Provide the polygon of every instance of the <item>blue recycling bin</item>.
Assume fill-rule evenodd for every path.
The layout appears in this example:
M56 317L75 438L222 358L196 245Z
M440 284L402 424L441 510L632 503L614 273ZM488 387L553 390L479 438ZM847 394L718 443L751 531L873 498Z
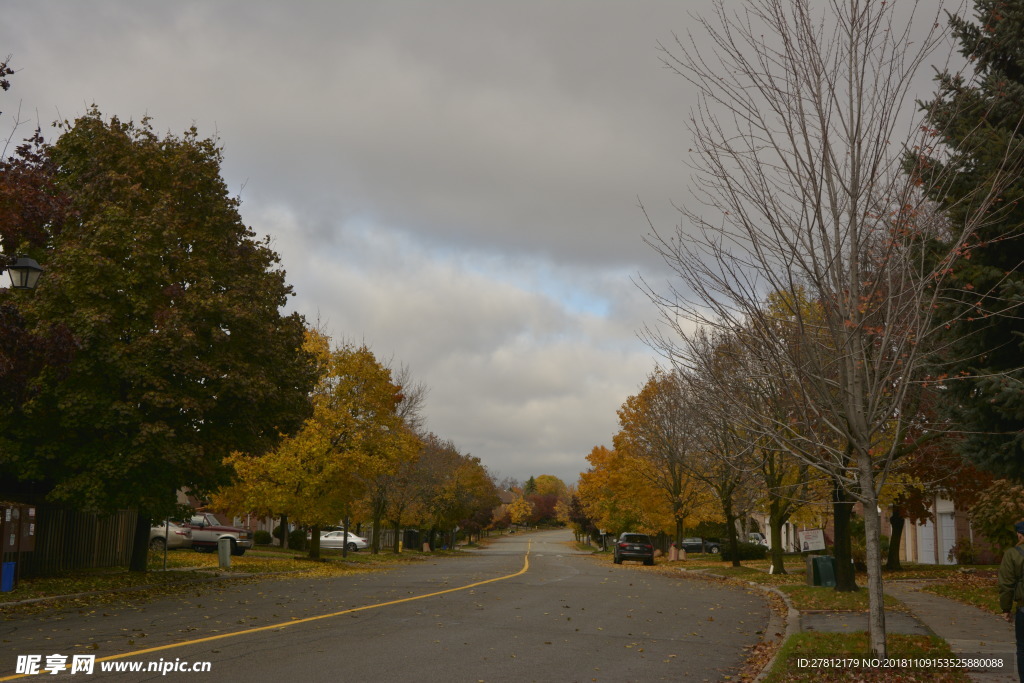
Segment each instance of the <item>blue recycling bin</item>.
M14 585L16 566L16 562L3 562L0 568L0 592L10 592L14 590Z

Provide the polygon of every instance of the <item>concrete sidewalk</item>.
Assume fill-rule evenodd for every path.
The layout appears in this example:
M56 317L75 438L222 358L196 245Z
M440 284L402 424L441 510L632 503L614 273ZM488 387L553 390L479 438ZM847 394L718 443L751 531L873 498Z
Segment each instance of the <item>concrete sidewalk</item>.
M1013 625L1008 623L1001 617L977 608L928 592L920 590L927 582L901 581L885 584L885 591L900 600L930 629L938 636L947 641L953 651L959 655L986 658L1002 658L1006 664L1001 671L983 670L969 672L973 680L988 683L1016 682L1015 642Z
M984 669L969 670L971 679L982 683L1017 683L1013 626L997 615L920 589L929 583L924 581L894 581L885 583L885 592L903 602L912 614L886 612L886 629L888 633L912 634L933 633L946 641L954 653L960 656L985 659L1000 658L1005 662L1001 670ZM864 613L836 612L805 612L800 615L801 629L825 632L868 631L868 615Z

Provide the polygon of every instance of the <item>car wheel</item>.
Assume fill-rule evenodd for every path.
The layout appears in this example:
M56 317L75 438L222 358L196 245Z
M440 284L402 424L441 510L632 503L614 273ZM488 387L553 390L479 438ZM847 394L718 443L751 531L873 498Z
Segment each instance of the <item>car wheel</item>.
M720 550L720 548L716 546L712 546L710 549L711 554L719 554Z
M238 546L236 541L232 540L231 543L231 555L236 556L241 556L245 554L246 549Z
M653 558L651 559L645 559L643 563L644 563L645 566L653 566L654 562Z
M352 552L356 552L358 549L357 543L353 542L349 542L347 546L348 551Z
M149 549L153 551L162 551L165 546L165 538L157 537L150 540L149 545Z
M613 557L613 563L617 564L621 564L622 563L622 559L618 557Z

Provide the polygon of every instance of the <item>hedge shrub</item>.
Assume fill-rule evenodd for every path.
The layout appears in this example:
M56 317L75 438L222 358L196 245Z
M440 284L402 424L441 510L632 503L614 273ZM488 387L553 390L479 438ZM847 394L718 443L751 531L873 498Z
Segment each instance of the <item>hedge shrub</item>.
M767 554L768 548L764 545L753 543L738 543L739 561L750 560L764 559ZM721 557L723 561L733 561L731 546L727 543L724 543L721 548Z
M308 543L305 530L300 528L289 532L288 537L288 545L289 549L298 550L306 550L308 547ZM273 536L282 542L283 534L281 526L277 525L273 532Z
M289 548L295 550L307 550L309 543L307 539L307 534L305 530L300 528L294 530L289 533Z

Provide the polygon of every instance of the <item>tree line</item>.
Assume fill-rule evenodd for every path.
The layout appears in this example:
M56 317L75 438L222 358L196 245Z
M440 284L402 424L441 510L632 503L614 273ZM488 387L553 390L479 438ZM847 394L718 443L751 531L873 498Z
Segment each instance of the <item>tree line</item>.
M426 391L405 367L388 368L365 346L334 342L299 315L281 312L293 291L268 238L259 238L241 220L238 197L231 196L220 174L222 151L216 139L203 138L194 127L180 135L157 135L148 117L137 122L105 117L95 105L77 120L55 122L56 140L49 144L39 129L10 149L21 123L15 120L0 166L0 252L30 255L45 266L45 277L35 292L0 290L0 499L31 503L56 503L99 514L129 508L138 511L131 568L144 572L151 520L178 515L177 492L183 489L234 512L282 515L311 528L353 518L373 523L375 552L382 527L421 524L429 528L478 530L489 524L497 501L495 482L480 460L424 429L420 410ZM13 71L7 59L0 66L0 86L7 91Z
M1019 514L1024 468L1022 405L1022 230L1024 63L1018 38L1024 25L1024 2L975 2L973 19L951 16L947 25L967 66L957 71L940 52L947 17L897 12L894 4L852 0L821 5L802 0L756 0L735 11L718 2L698 23L701 39L711 39L711 50L688 33L662 49L663 60L699 97L687 120L691 135L692 199L680 206L681 222L668 233L651 224L647 240L671 273L665 282L640 281L661 315L643 334L666 362L622 408L614 449L595 448L579 489L593 518L674 531L712 513L729 523L754 506L771 511L773 548L780 549L776 526L819 499L831 502L839 590L855 590L849 536L853 504L862 509L873 653L885 656L882 565L880 509L893 509L894 531L907 516L921 516L925 491L945 491L965 504L998 516L1004 526ZM936 94L915 103L914 76L937 58Z

